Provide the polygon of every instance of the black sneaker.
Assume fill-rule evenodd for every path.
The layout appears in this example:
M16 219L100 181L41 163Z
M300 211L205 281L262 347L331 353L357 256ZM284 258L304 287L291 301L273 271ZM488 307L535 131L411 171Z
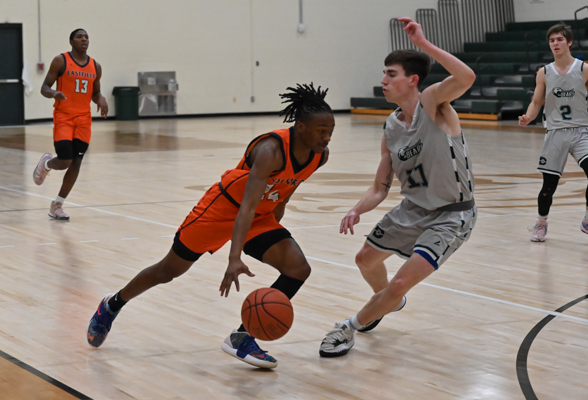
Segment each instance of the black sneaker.
M364 333L372 330L379 324L383 317L380 318L375 320L369 323L362 328L357 330L360 332ZM403 309L406 304L406 296L403 296L403 298L399 306L394 310L391 312L401 311L399 310Z

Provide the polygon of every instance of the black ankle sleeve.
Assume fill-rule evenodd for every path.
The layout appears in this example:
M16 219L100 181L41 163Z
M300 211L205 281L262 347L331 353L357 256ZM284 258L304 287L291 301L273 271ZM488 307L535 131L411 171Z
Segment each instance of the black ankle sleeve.
M291 300L304 283L304 281L293 278L283 274L281 274L271 287L279 290L283 292Z

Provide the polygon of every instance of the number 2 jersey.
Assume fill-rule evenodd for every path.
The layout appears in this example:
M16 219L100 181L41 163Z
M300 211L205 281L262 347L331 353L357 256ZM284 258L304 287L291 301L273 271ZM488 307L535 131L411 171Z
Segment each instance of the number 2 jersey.
M456 137L450 136L440 129L431 119L419 101L416 107L411 126L407 129L403 122L397 119L402 110L398 109L388 117L384 129L385 142L392 159L392 168L401 184L401 193L406 199L420 207L429 210L433 210L451 204L473 200L474 182L472 168L468 146L463 135Z
M270 137L276 138L280 143L284 164L282 169L271 174L268 180L265 192L256 210L256 214L265 214L271 212L279 203L283 201L321 165L326 153L316 154L311 151L308 159L303 165L299 165L292 152L292 138L294 134L294 128L277 130L257 137L248 145L244 156L236 168L226 171L222 176L219 186L223 194L236 206L240 206L244 195L247 181L251 167L249 156L254 147L260 140Z
M560 75L555 68L553 62L544 67L546 92L545 99L545 108L546 126L547 130L551 130L581 126L588 126L588 103L586 99L587 93L583 76L584 62L576 58L575 60L565 75Z
M54 105L55 111L70 114L84 114L91 111L91 107L90 103L92 99L93 89L93 85L97 75L95 60L88 56L87 62L83 65L78 64L73 58L70 52L61 54L64 59L65 67L61 72L57 80L57 85L56 90L60 91L65 95L66 100L60 101L56 101Z

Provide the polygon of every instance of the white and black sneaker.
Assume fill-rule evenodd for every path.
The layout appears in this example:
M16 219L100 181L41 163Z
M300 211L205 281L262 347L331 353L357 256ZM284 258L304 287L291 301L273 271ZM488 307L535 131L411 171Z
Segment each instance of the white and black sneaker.
M367 332L372 330L379 324L383 317L380 317L380 318L373 321L367 324L362 328L357 330L359 331L357 332L363 332L361 333ZM399 306L391 312L394 312L402 310L406 304L407 300L405 295L403 298Z
M319 353L321 357L338 357L347 354L353 346L355 342L354 335L354 331L347 320L345 321L336 323L333 329L329 332L321 343Z

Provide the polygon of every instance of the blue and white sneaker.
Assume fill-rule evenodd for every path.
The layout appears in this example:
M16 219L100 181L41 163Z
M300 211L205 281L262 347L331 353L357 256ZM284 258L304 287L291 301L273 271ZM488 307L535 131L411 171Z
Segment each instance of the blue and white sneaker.
M246 332L239 332L235 329L225 340L220 348L228 354L240 360L255 366L269 369L277 367L278 363L276 359L260 348L255 341L255 339Z
M87 330L87 340L90 345L97 348L104 342L111 328L112 323L118 314L119 313L113 313L108 305L109 300L115 293L106 296L100 303L96 312L89 322Z

